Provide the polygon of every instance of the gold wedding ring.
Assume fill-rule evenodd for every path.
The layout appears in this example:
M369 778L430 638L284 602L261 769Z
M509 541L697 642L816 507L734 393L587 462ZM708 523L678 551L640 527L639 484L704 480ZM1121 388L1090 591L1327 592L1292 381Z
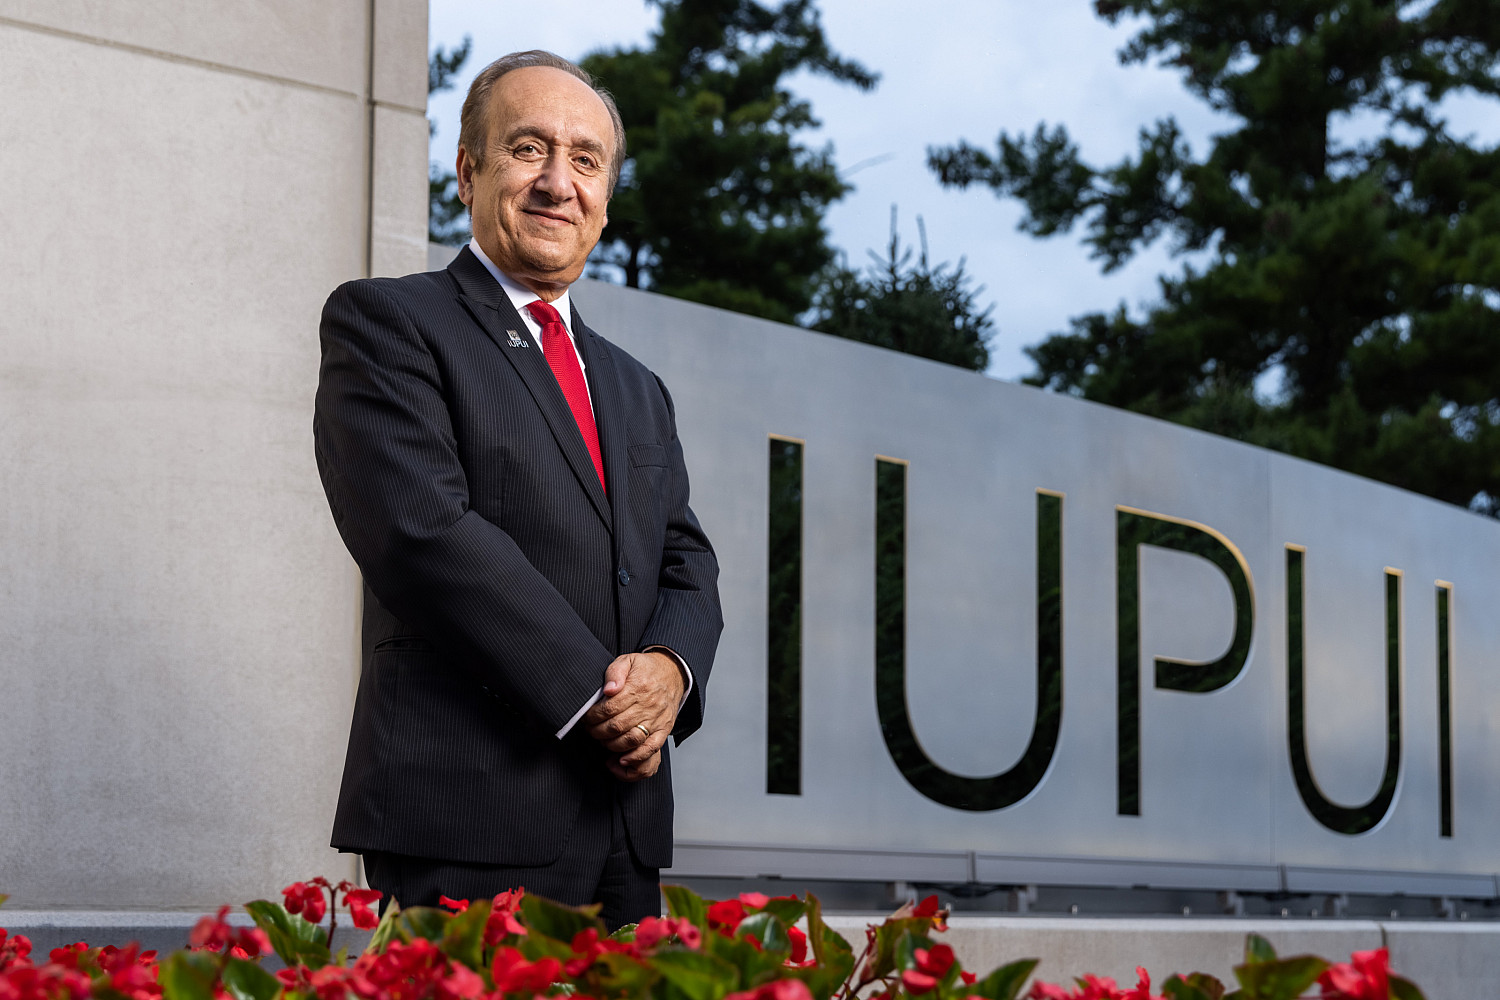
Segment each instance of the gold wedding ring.
M643 733L643 739L649 739L652 733L644 724L638 724L634 727Z

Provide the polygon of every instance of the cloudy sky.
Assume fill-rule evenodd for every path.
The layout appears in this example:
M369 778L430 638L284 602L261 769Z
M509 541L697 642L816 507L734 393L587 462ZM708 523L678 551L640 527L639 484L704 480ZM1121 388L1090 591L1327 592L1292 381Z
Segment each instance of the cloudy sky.
M916 216L924 219L933 262L965 260L997 325L990 375L1014 379L1032 370L1021 349L1067 327L1069 316L1149 301L1157 295L1156 275L1181 267L1159 244L1111 276L1103 276L1075 233L1039 241L1016 231L1020 208L985 189L944 190L925 166L925 149L963 139L988 148L1000 130L1030 132L1039 121L1065 124L1090 164L1115 163L1134 149L1139 129L1166 115L1176 115L1195 153L1205 148L1207 137L1229 124L1186 95L1174 73L1152 66L1121 67L1114 53L1134 34L1127 23L1114 29L1094 15L1091 0L928 0L820 0L824 29L835 50L882 74L880 85L868 94L809 75L793 79L791 89L810 100L824 127L807 141L833 144L836 162L856 190L831 208L828 219L833 241L856 267L868 263L867 250L885 253L892 205L898 205L902 242L916 244ZM430 45L453 46L470 33L475 45L456 91L434 96L428 110L438 127L432 157L451 164L462 92L475 71L506 52L540 47L574 59L598 48L645 44L657 14L641 0L548 0L544 8L505 0L430 0Z

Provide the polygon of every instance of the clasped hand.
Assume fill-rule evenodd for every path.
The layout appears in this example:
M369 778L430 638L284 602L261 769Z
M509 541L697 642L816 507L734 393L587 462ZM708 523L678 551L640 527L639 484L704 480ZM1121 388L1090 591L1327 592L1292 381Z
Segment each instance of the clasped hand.
M582 722L587 732L610 753L605 764L617 779L633 782L652 776L660 766L660 753L672 730L685 688L682 671L671 657L658 651L625 654L615 659L606 669L601 699L583 716Z

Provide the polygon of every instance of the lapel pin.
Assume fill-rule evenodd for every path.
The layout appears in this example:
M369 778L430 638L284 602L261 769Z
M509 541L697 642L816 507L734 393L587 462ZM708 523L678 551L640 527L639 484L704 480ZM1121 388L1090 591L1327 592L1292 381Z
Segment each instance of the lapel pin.
M509 339L509 346L513 348L516 347L528 347L528 342L522 339L514 329L507 329L506 332Z

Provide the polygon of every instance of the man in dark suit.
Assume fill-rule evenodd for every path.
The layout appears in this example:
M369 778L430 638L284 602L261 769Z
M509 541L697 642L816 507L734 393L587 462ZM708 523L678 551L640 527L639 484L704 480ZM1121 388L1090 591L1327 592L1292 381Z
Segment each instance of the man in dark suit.
M488 896L516 886L577 905L598 900L611 927L659 911L658 869L671 865L672 799L667 737L682 740L701 724L705 686L721 627L713 551L688 504L688 484L670 396L651 371L583 325L567 294L599 237L625 148L618 112L577 67L545 52L507 55L478 75L465 102L457 164L460 196L471 209L474 239L443 272L349 282L330 296L320 329L323 355L314 426L318 465L336 524L365 578L362 667L332 845L363 854L368 881L405 906Z

